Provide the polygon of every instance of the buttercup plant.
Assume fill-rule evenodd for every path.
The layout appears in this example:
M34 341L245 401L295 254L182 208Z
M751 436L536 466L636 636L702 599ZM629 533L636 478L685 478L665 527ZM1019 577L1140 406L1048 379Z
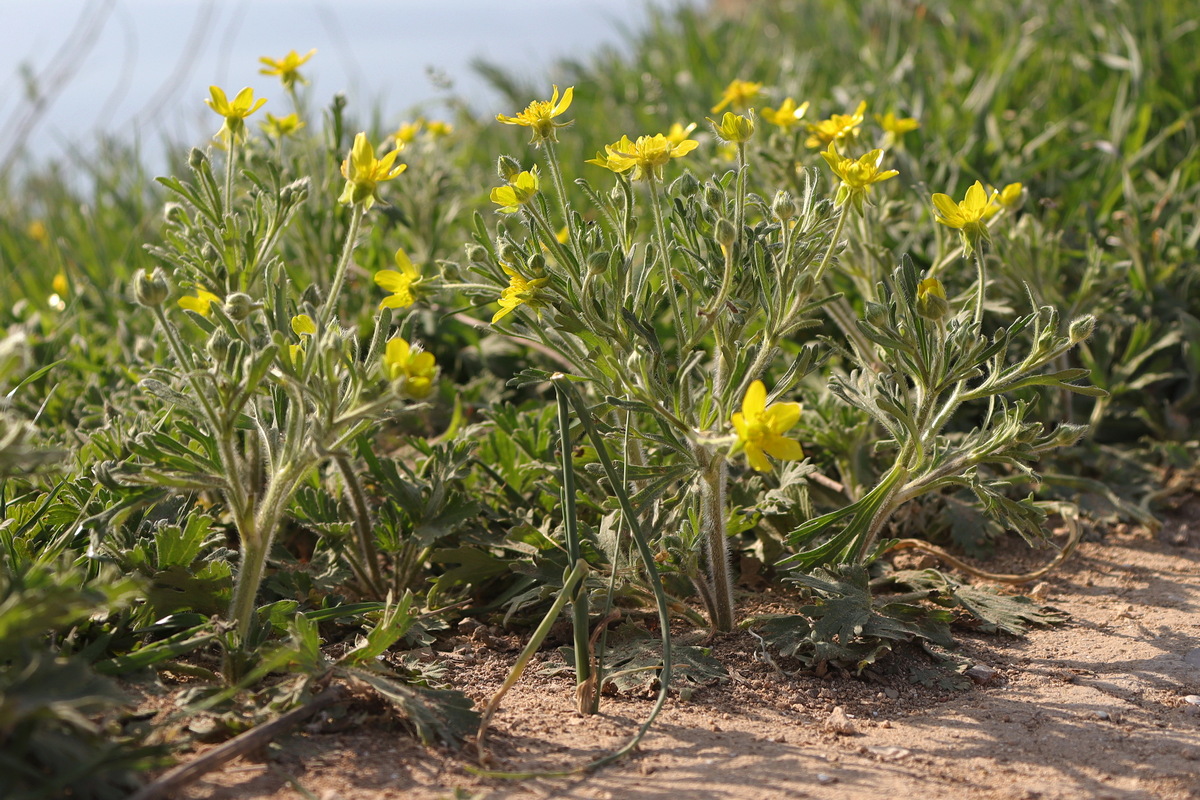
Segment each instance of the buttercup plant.
M422 291L420 274L402 251L395 254L399 271L380 270L376 280L392 293L381 303L366 350L338 321L338 305L367 213L382 200L382 185L405 171L394 150L378 158L366 134L358 134L341 168L345 183L337 202L350 207L343 245L326 290L292 285L276 246L300 205L310 198L308 179L286 183L269 163L268 180L251 177L245 188L233 178L245 129L229 127L225 191L214 180L207 155L195 150L190 160L192 182L162 179L179 201L169 208L166 245L151 252L174 272L173 281L162 268L135 276L134 298L153 315L174 361L155 370L142 386L175 405L176 411L163 418L167 435L146 437L138 460L126 466L125 475L130 482L221 492L237 530L242 552L228 613L235 634L226 668L230 679L239 675L260 635L255 622L256 600L272 545L295 493L324 461L336 465L356 513L357 549L346 557L364 595L382 598L386 593L366 503L349 455L359 434L389 414L400 399L420 400L432 392L438 371L433 356L403 338L389 336L393 308L407 308ZM257 107L246 94L230 104L225 121L240 121ZM195 294L178 299L176 314L167 302L173 284L194 286Z
M900 173L887 165L887 149L855 150L867 109L864 101L852 112L809 125L808 147L824 147L821 154L837 181L832 201L824 200L816 178L805 170L800 196L780 189L770 205L747 190L755 118L729 112L711 123L717 136L737 148L737 169L702 183L687 171L667 186L666 170L694 155L699 142L657 134L620 137L588 162L614 173L616 184L605 192L583 177L576 182L591 203L586 224L554 183L571 235L560 247L544 191L526 192L518 203L516 186L492 193L507 218L493 238L479 227L471 268L500 290L500 310L491 318L513 335L531 339L587 383L595 417L626 431L621 457L638 514L659 532L683 530L683 546L703 547L706 574L690 574L715 631L729 631L735 623L726 523L746 512L729 504L730 458L744 451L753 472L770 473L776 463L804 459L804 448L789 433L801 418L799 403L781 401L819 361L817 344L794 338L821 323L814 315L823 307L846 336L848 375L835 372L829 389L868 416L886 433L877 450L895 454L874 488L835 512L817 516L787 537L797 551L785 563L804 567L869 561L881 553L880 531L897 507L925 493L959 485L975 492L987 512L1033 539L1039 536L1043 512L1031 499L1015 501L1006 494L1016 475L1034 478L1028 465L1048 449L1074 443L1084 428L1067 424L1049 432L1026 419L1031 403L1012 394L1031 385L1095 395L1096 389L1075 383L1083 370L1044 370L1087 336L1091 318L1077 319L1063 335L1054 309L1038 306L1006 327L985 335L981 308L987 277L978 270L974 314L953 308L939 279L920 276L908 262L865 294L865 320L828 285L832 274L852 269L856 250L844 246L848 218L860 218L859 235L867 235L869 196ZM974 187L962 205L935 198L939 222L963 230L978 261L993 200L986 196L979 210ZM975 431L964 436L946 433L964 404L986 412ZM734 82L715 108L744 106L762 87ZM893 118L882 139L894 141L914 123ZM771 117L783 112L798 121L803 108L788 100ZM546 147L546 168L560 175L557 153ZM642 213L650 216L649 236L640 237Z

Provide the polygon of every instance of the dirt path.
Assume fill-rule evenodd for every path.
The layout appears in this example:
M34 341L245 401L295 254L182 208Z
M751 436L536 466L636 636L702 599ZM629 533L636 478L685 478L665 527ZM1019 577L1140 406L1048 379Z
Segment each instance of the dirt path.
M696 691L687 703L674 696L637 755L585 777L504 782L478 779L464 771L465 757L423 749L387 726L368 720L354 730L329 735L314 728L283 740L262 763L236 763L191 788L186 798L216 800L317 797L323 800L381 800L385 798L725 798L773 800L780 798L1101 798L1200 798L1200 614L1200 515L1194 502L1187 521L1172 521L1159 536L1113 533L1100 543L1084 543L1065 568L1048 579L1043 600L1072 615L1065 628L1033 632L1025 639L976 635L964 636L961 654L980 666L982 684L956 689L915 651L890 659L871 680L787 676L756 658L757 644L749 634L733 634L717 644L717 656L734 671L734 681ZM508 768L534 769L577 765L624 741L650 708L648 700L606 698L603 716L584 720L574 714L568 677L527 677L506 699L489 739L498 761ZM483 699L497 686L512 655L466 644L453 654L459 686Z

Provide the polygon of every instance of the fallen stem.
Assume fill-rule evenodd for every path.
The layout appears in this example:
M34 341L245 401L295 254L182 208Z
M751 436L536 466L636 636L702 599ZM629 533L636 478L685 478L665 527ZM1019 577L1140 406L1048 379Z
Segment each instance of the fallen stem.
M259 749L276 737L297 726L319 711L334 704L344 697L344 689L338 685L327 689L302 706L292 710L269 722L258 726L235 737L192 761L173 768L131 796L128 800L156 800L179 796L180 790L231 760Z

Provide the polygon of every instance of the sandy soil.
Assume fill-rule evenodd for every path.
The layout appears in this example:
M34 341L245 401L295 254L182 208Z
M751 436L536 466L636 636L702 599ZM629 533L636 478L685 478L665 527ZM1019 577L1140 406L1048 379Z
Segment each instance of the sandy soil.
M1039 591L1044 601L1070 614L1071 621L1059 629L1035 631L1025 638L963 634L960 655L978 665L983 682L956 688L929 678L931 662L916 648L900 651L863 680L831 673L821 678L788 674L758 658L759 646L749 633L732 634L714 643L714 653L731 669L731 681L696 690L686 702L674 695L637 754L582 777L506 781L477 778L465 770L473 754L423 749L379 717L333 734L318 722L275 743L262 760L234 762L196 784L183 796L192 800L315 798L326 800L425 798L733 798L749 800L788 798L1091 798L1200 798L1200 682L1200 503L1192 501L1185 515L1170 522L1159 534L1117 531L1087 543ZM584 719L573 712L573 687L567 675L539 676L537 663L506 698L488 740L500 767L527 770L573 767L623 743L651 708L648 698L605 698L602 715ZM455 683L477 699L486 699L501 682L515 652L464 639L451 655ZM547 653L539 666L558 663L558 655Z

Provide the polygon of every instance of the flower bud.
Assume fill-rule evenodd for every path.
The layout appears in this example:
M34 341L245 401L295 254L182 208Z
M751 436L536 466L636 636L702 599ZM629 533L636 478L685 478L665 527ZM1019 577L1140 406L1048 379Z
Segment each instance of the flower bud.
M699 192L702 187L698 180L689 172L686 172L674 181L670 189L671 193L686 198L690 198Z
M497 161L497 173L500 179L510 183L522 170L518 161L511 157L506 155L501 155Z
M223 309L227 315L235 322L240 322L246 319L257 306L249 295L242 292L236 292L231 294L226 298Z
M469 261L475 263L483 263L487 261L488 253L486 248L477 244L470 244L466 246L466 254Z
M753 136L755 129L754 118L738 115L731 112L726 112L719 123L709 118L709 121L717 135L726 142L742 144L748 142Z
M797 212L797 206L794 199L790 193L784 190L778 190L772 203L772 214L783 223L795 216Z
M938 278L926 278L919 282L917 289L916 306L917 313L922 317L934 321L942 320L951 310L947 300L943 286Z
M802 298L806 298L812 295L816 288L815 276L810 272L806 272L801 277L797 285L797 293Z
M603 252L592 252L587 259L587 267L589 274L597 276L601 275L608 269L609 255Z
M199 148L194 147L189 151L188 164L193 171L197 171L208 162L208 156Z
M881 304L867 301L865 309L865 317L867 322L875 326L880 326L885 324L888 320L888 311L887 307Z
M704 188L704 200L707 205L714 209L723 209L725 204L725 199L723 189L712 183L707 183Z
M163 218L167 223L181 225L186 224L188 218L185 210L180 203L174 202L168 202L164 204L163 213Z
M215 262L219 260L219 255L216 249L211 242L204 242L201 247L201 257L206 262Z
M146 274L145 270L139 270L134 276L134 292L135 298L139 304L152 308L161 306L169 294L169 286L164 272L161 267L156 267L150 275Z
M231 347L232 341L228 334L221 328L217 328L211 335L206 344L206 349L209 355L214 362L223 362L226 358Z
M1096 322L1095 316L1090 315L1086 315L1072 321L1069 327L1069 337L1072 344L1076 344L1085 340L1090 337L1094 330Z
M310 180L307 176L286 185L281 191L281 203L286 206L297 205L304 202L308 197L310 190Z
M546 260L544 255L539 252L530 256L526 262L528 272L530 279L536 279L545 275Z
M717 221L714 227L714 237L717 242L722 248L727 249L733 245L737 238L737 232L732 222L725 218L721 217Z
M516 245L506 238L501 238L497 244L497 253L500 261L509 265L514 265L519 263L524 260L522 252Z

